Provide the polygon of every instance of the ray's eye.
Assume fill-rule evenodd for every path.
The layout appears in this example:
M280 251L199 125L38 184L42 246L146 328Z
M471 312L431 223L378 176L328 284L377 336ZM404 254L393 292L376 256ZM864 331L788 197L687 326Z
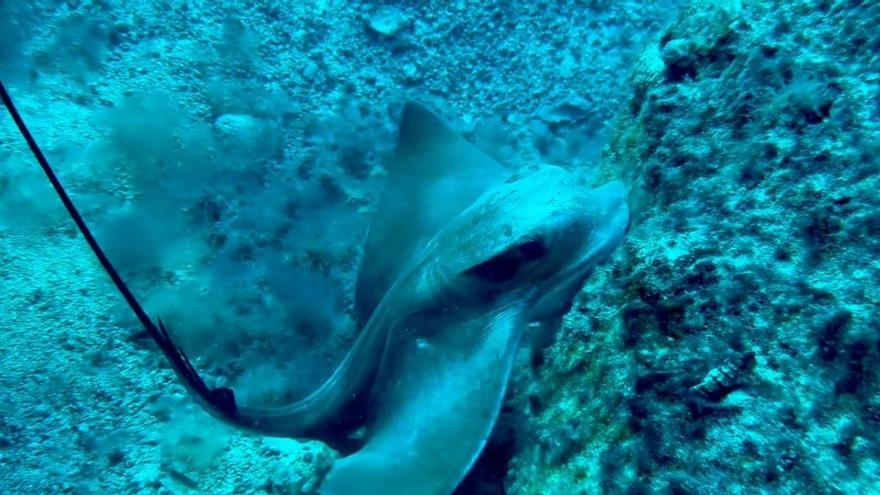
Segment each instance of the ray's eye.
M467 273L482 280L494 283L503 283L512 280L516 275L519 268L520 261L519 257L511 253L503 253L473 267L467 270Z
M543 242L534 238L518 246L518 250L525 260L534 261L543 257L547 251Z
M488 260L472 267L465 272L470 275L485 281L495 283L504 283L514 279L523 263L537 260L543 257L547 252L546 247L542 241L537 239L532 239L518 245L515 249L511 249Z

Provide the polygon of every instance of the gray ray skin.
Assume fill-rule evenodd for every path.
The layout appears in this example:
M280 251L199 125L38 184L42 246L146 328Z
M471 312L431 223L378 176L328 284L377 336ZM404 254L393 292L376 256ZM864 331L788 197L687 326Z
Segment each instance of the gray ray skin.
M446 495L454 490L485 445L498 413L522 331L529 322L551 320L567 309L592 267L614 249L627 229L629 217L623 185L615 181L592 191L573 174L559 167L545 165L531 168L487 186L461 213L449 215L431 238L403 236L412 240L412 258L404 265L385 269L397 275L370 320L382 315L387 339L369 402L374 417L363 449L334 463L320 491L321 495ZM411 174L419 165L419 155L433 167L442 166L436 155L447 156L449 147L471 147L426 111L411 105L404 111L403 128L418 113L420 126L436 128L435 135L447 136L416 147L420 153L409 154L405 161ZM490 174L498 168L483 155L472 151L470 167L490 166ZM413 191L424 197L444 197L434 191ZM399 205L384 203L399 215L408 216ZM426 182L425 188L437 187L435 182ZM380 209L379 218L392 215ZM365 255L365 266L374 261Z
M365 322L355 344L329 379L306 398L287 406L265 409L241 407L232 423L260 433L322 440L337 448L349 447L339 438L346 430L345 417L353 402L360 401L369 418L360 448L335 462L319 491L323 495L447 495L455 489L486 443L500 408L513 361L527 323L553 320L563 313L595 264L607 256L625 234L629 219L624 187L616 181L592 190L577 176L555 165L534 166L512 174L459 137L422 106L410 103L404 106L396 155L389 168L389 180L369 233L357 284L356 304L359 319Z
M442 226L469 206L490 187L502 181L510 172L487 156L451 130L433 114L420 105L409 103L403 108L397 147L388 169L388 181L368 233L356 286L356 311L359 322L365 323L400 271L413 256Z

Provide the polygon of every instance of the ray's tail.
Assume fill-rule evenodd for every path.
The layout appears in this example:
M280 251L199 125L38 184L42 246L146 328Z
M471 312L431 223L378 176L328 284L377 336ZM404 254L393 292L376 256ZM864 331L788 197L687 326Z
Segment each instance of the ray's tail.
M235 424L240 423L239 412L232 389L224 387L214 388L208 387L180 347L175 344L161 320L153 322L106 255L62 185L48 161L27 127L13 102L4 84L0 80L0 93L3 103L42 169L74 222L103 268L140 322L159 347L182 382L207 410L222 420Z

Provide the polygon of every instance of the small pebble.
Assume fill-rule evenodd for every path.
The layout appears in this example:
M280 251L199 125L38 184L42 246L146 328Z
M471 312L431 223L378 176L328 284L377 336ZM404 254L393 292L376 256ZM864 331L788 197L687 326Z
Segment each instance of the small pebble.
M406 24L408 20L404 14L398 9L392 6L383 6L376 11L367 19L367 27L372 31L381 35L391 37L398 33Z

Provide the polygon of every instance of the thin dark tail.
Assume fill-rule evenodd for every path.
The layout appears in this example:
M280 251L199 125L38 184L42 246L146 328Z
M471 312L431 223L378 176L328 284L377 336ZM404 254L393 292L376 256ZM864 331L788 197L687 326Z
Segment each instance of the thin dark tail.
M180 347L173 342L161 320L155 325L103 251L65 190L22 119L3 83L0 80L0 97L35 157L70 215L100 263L143 326L160 348L181 380L203 403L208 410L222 419L236 424L238 410L232 389L223 387L217 388L209 388L202 379Z

